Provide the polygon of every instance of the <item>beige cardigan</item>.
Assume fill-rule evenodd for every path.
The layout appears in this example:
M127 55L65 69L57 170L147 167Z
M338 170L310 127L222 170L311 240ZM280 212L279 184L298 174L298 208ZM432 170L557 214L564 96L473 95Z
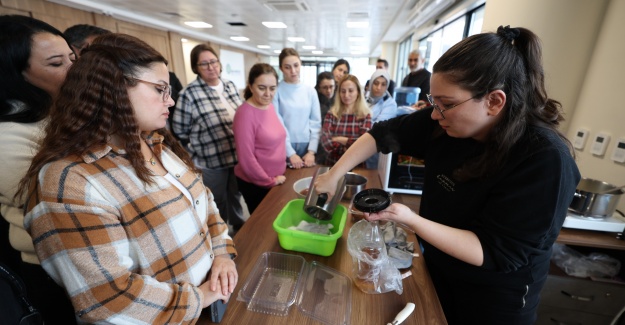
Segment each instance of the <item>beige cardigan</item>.
M13 198L15 194L20 180L24 176L39 145L38 140L42 133L44 121L33 123L0 122L0 212L5 219L10 223L9 237L12 247L21 252L21 257L24 262L35 264L40 264L35 252L31 238L24 228L24 215L21 206L24 202L14 202Z

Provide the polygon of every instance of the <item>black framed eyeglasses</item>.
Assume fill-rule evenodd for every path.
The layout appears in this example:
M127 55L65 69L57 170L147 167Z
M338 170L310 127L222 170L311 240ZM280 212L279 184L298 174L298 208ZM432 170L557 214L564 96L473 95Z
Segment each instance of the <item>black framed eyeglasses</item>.
M133 80L155 86L158 91L163 93L162 94L162 98L163 102L167 102L168 99L171 98L172 91L170 86L171 85L167 84L156 83L136 78L132 78Z
M198 63L197 66L201 68L202 69L208 69L209 65L213 67L214 68L218 68L219 66L219 60L211 60L207 62L206 61Z
M459 106L469 101L478 97L480 96L475 96L456 104L447 106L443 104L444 108L442 108L437 104L434 103L434 97L430 94L426 94L426 97L430 105L439 112L443 120L445 117L443 112L444 112Z

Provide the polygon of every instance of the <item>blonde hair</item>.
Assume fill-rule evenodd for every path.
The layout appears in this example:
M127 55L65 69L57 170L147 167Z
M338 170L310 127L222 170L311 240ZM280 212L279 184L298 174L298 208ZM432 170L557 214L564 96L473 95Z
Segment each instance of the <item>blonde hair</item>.
M339 98L334 103L329 112L339 119L346 112L346 107L340 98L340 90L342 86L345 82L350 81L354 83L358 92L358 96L354 104L354 114L360 119L365 118L371 111L365 101L364 98L361 86L357 77L351 74L343 77L337 86Z

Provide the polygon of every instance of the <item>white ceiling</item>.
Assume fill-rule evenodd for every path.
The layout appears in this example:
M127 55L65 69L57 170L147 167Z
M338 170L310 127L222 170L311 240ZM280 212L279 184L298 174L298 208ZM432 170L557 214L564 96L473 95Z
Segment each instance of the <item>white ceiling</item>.
M109 15L118 19L180 33L184 37L230 45L235 47L268 55L275 55L273 51L288 47L294 47L304 56L313 55L310 50L301 49L303 45L311 45L324 52L321 56L348 57L368 56L375 57L381 55L381 42L396 42L407 36L411 28L408 23L410 11L419 0L49 0L60 4ZM203 21L212 25L210 29L197 29L184 25L184 21ZM369 20L369 27L364 29L348 29L346 25L348 21L361 21ZM287 25L287 29L270 29L262 25L262 21L280 21ZM304 37L305 43L291 43L286 37ZM229 38L233 36L243 36L250 39L246 42L235 42ZM362 41L350 42L348 37L363 37ZM271 49L259 49L256 45L270 45ZM227 23L243 23L247 26L232 26ZM358 50L362 54L354 54Z

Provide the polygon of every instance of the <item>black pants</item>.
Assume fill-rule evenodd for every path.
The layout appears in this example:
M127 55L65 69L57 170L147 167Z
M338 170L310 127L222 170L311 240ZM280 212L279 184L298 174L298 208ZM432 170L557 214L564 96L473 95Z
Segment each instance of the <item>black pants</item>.
M248 208L249 213L252 214L253 212L267 194L269 192L270 188L261 187L252 183L247 182L238 177L237 178L237 183L239 190L243 196L245 201Z
M73 307L66 291L52 280L40 265L33 264L22 262L20 266L20 274L26 286L31 303L38 309L42 316L46 325L63 324L76 324L76 320Z

